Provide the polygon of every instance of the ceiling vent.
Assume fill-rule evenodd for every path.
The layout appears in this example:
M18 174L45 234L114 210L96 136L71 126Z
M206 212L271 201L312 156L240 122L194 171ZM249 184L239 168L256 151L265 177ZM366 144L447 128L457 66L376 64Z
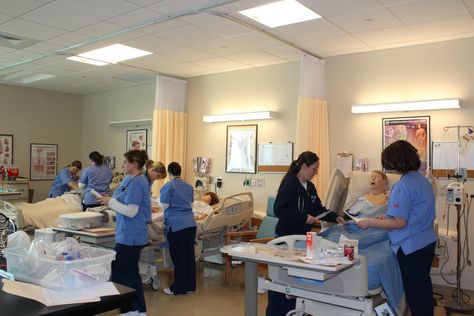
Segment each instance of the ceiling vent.
M40 41L23 37L19 37L15 35L6 33L0 33L0 46L16 49L20 50L33 45L40 42Z

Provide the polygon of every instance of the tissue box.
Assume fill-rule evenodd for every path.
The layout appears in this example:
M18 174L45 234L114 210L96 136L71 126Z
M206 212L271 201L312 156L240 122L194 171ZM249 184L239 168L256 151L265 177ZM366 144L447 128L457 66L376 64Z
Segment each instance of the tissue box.
M15 276L15 279L57 290L66 289L80 289L99 284L109 280L111 272L111 262L115 259L116 251L105 249L85 246L80 249L82 259L68 261L64 260L56 260L44 257L27 256L27 254L6 248L3 252L7 262L7 271Z
M57 242L58 242L65 239L65 234L66 233L53 231L52 229L47 228L45 229L35 229L35 233L34 235L35 239L40 239L50 243Z

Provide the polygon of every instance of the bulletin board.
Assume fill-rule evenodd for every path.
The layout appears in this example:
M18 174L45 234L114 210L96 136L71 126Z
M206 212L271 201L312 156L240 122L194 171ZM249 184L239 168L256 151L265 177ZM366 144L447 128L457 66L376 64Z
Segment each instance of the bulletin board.
M458 166L458 158L459 146L457 141L433 141L432 146L432 159L433 163L432 168L434 177L446 177L454 175L455 170ZM467 168L468 178L474 178L474 143L472 143L467 145L462 143L460 158L460 168Z
M258 145L258 172L287 172L289 167L293 160L293 145L292 141L287 143L266 143Z

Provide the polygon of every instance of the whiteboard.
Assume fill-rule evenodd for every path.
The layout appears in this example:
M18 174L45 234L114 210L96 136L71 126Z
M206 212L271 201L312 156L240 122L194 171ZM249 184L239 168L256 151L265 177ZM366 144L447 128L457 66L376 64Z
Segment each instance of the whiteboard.
M459 149L457 141L433 141L432 150L432 160L433 162L432 169L440 169L444 170L449 169L456 169L458 166L458 155ZM474 170L474 143L470 143L467 147L466 144L462 144L460 159L460 168L466 168L469 170Z
M259 168L262 167L282 167L282 171L286 171L292 162L293 158L293 145L290 141L289 143L285 143L275 144L271 143L265 144L259 144L258 149L258 160L259 170L265 170L265 168ZM278 171L275 169L271 168L271 170Z

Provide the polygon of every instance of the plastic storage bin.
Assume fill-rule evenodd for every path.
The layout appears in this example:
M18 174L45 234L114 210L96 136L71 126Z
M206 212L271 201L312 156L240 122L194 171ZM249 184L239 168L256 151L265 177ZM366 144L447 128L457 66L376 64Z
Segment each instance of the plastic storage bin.
M102 222L103 214L95 212L80 212L76 213L63 214L58 217L58 224L59 226L67 229L78 230L98 227L102 226Z
M102 283L109 280L111 272L111 263L115 258L116 252L108 249L89 247L84 247L80 249L82 259L68 261L29 256L24 253L19 253L8 249L4 249L4 255L7 261L7 271L13 274L17 280L37 284L44 287L58 290L63 289L77 289L84 288Z

